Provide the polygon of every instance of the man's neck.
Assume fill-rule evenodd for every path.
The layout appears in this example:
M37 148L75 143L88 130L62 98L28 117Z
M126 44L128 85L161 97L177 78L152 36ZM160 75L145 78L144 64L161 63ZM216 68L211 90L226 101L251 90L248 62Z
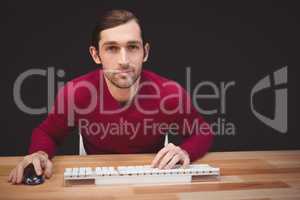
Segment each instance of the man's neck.
M131 101L136 94L137 93L139 84L140 78L129 88L121 88L117 87L113 84L104 76L105 81L107 85L109 91L112 96L116 101L121 102L127 102L127 103Z

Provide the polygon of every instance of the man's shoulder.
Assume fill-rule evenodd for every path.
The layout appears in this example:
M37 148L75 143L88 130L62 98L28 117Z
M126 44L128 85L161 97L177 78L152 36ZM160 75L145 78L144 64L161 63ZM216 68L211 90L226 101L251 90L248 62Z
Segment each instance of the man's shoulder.
M75 98L82 97L82 96L85 97L89 96L90 89L92 89L97 90L99 87L99 80L101 76L102 71L101 69L97 69L97 70L92 71L85 74L77 77L69 81L63 86L59 89L57 97L58 96L69 96L73 94L75 94ZM79 92L74 92L76 91L81 91Z
M161 76L153 72L146 70L143 72L144 78L144 80L149 81L153 84L154 84L155 89L152 91L157 94L157 90L159 90L159 102L160 106L161 106L166 110L164 111L168 111L171 113L177 113L177 112L179 108L180 112L185 112L185 109L188 108L189 104L189 95L186 91L180 84L175 81Z

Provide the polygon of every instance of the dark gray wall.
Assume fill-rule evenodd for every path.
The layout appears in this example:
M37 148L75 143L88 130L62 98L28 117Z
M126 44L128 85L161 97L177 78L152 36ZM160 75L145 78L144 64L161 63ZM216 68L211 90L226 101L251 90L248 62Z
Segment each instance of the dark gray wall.
M0 11L1 29L0 35L1 69L1 134L0 155L22 155L26 154L32 129L44 119L45 115L28 115L19 110L13 101L13 84L17 77L23 72L31 68L38 68L45 69L50 66L65 70L66 76L58 81L68 81L75 77L93 70L97 67L92 61L88 53L90 34L99 13L111 8L125 8L131 10L141 17L145 28L145 32L151 43L150 61L144 67L185 85L185 68L190 65L192 72L192 89L200 82L211 81L219 87L222 82L236 84L228 89L226 97L226 113L220 113L220 99L204 99L199 102L202 108L209 109L218 109L218 114L203 117L212 122L219 118L235 125L236 131L234 136L217 136L212 151L237 150L292 149L299 149L300 145L297 124L297 117L299 93L297 89L299 83L298 76L298 67L291 63L292 56L298 54L299 30L299 13L297 7L284 1L279 2L271 1L211 1L192 3L188 1L150 4L146 1L117 4L110 1L83 1L79 3L75 1L11 1L7 2L1 1ZM258 120L250 110L250 93L255 84L261 79L288 64L288 132L283 134ZM42 77L32 77L26 81L22 89L22 96L25 102L29 105L38 107L46 104L47 96L46 79ZM257 110L270 118L274 117L275 94L273 89L267 89L257 94L254 101ZM59 153L77 153L77 141L73 133L61 149ZM211 93L211 88L203 88L202 93ZM286 88L287 84L279 87Z

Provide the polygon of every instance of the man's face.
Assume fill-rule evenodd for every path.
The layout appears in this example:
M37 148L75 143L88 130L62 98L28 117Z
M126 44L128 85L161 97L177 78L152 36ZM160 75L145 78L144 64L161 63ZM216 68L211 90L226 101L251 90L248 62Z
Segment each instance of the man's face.
M107 29L100 33L99 50L99 56L104 70L104 74L108 80L118 88L128 88L132 86L137 80L140 77L143 61L147 60L144 55L144 51L143 42L141 36L141 31L139 26L133 19L131 21L113 28Z

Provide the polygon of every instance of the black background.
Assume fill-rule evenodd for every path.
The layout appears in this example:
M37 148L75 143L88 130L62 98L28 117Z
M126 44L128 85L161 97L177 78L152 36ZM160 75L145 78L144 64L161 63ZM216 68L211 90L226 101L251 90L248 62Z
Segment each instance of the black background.
M237 131L235 136L217 136L211 151L247 150L286 149L300 149L299 132L297 128L299 91L297 87L299 83L298 78L298 67L292 64L291 57L296 58L299 52L299 12L296 5L285 1L277 2L271 1L185 1L178 3L171 1L162 3L158 0L155 4L147 1L114 2L110 1L83 1L81 3L74 1L12 1L7 2L1 1L1 10L0 17L1 23L0 42L1 58L0 62L1 72L1 132L0 155L23 155L27 153L31 132L47 115L29 115L19 110L13 101L13 84L20 73L32 68L45 69L50 66L65 70L66 76L58 81L65 82L97 68L88 54L88 50L91 32L99 14L105 10L123 8L131 10L141 18L146 36L150 40L151 49L149 61L143 66L161 75L185 84L185 67L190 66L192 70L192 87L202 81L211 81L215 83L235 81L235 86L228 90L226 102L226 112L225 118L236 125ZM250 109L250 89L262 78L288 64L288 133L283 134L265 125L255 118ZM42 77L32 77L24 83L22 90L22 97L25 103L34 107L39 107L47 104L47 94L46 79ZM266 93L266 96L258 97L256 104L262 113L268 113L271 117L274 104L272 91ZM59 153L64 154L78 153L76 134L71 134L65 144L60 148ZM219 105L219 101L210 100L201 102L202 107L213 108ZM203 116L210 120L218 116Z

